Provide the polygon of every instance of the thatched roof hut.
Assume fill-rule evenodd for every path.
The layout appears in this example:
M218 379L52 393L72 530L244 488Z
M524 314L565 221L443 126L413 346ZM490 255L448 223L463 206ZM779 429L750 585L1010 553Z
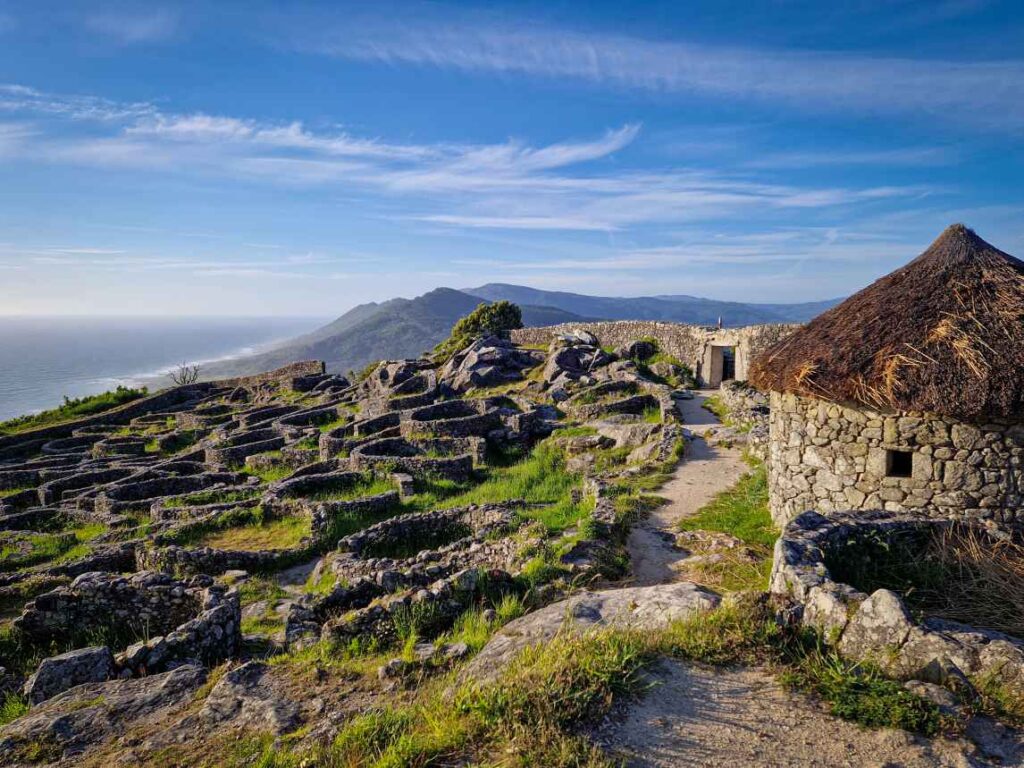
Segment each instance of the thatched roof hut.
M758 388L836 402L858 403L879 410L929 412L977 423L993 418L1024 420L1024 263L981 239L969 228L958 223L946 229L925 252L905 266L885 276L765 351L751 364L750 381Z

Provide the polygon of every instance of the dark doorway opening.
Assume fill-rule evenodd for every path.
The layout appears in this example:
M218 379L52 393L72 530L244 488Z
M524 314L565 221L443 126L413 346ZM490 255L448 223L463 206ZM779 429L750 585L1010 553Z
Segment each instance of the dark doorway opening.
M722 351L722 360L723 364L722 371L722 381L735 379L736 374L735 355L735 348L731 347L725 347Z

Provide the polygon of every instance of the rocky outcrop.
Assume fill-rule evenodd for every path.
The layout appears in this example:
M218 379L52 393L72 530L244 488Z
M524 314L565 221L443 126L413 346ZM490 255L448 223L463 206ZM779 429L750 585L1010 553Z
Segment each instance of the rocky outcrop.
M525 370L535 367L544 361L543 353L520 349L507 340L494 337L486 337L473 342L469 347L455 355L439 372L439 380L456 392L462 393L472 388L488 388L521 380Z
M124 734L129 727L145 729L147 723L158 722L191 701L195 692L206 680L206 670L199 665L187 664L167 672L143 678L78 685L34 708L26 715L0 729L0 764L13 765L23 761L39 763L41 754L47 761L61 759L71 760L89 747L107 742Z
M104 681L111 677L114 671L114 658L109 648L101 646L75 650L45 659L40 664L36 671L30 676L24 687L24 694L31 704L37 704L79 684Z
M719 595L689 582L679 582L653 586L605 590L596 592L584 592L548 606L515 620L499 630L467 667L464 676L481 682L495 679L524 648L548 643L562 632L580 632L607 627L653 630L663 628L673 621L716 608L720 602Z

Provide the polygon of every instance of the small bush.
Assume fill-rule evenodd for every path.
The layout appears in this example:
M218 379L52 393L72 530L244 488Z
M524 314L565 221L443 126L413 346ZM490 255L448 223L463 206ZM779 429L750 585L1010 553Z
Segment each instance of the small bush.
M434 351L438 360L447 360L467 346L476 338L490 334L501 335L508 331L522 327L522 314L519 306L507 301L499 301L489 304L481 304L468 315L456 322L448 339L438 344Z
M0 704L0 726L5 725L20 717L28 712L29 708L27 700L20 695L13 692L7 692Z

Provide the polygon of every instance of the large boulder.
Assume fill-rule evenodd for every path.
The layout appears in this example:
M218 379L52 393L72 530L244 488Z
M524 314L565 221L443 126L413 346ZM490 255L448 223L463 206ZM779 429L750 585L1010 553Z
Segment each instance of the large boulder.
M293 730L299 723L300 714L298 705L291 701L271 678L268 665L262 662L252 661L228 671L212 689L198 715L199 719L211 723L231 722L232 726L277 735Z
M571 381L576 381L602 367L611 363L614 359L599 347L581 344L570 346L559 346L555 344L550 351L543 372L543 381L550 386L563 385Z
M593 424L599 435L614 441L614 447L639 447L653 438L661 429L661 425L649 423L628 415L624 418L613 417Z
M495 680L520 651L527 647L551 642L560 631L582 632L607 627L631 628L642 630L655 630L663 628L673 621L716 608L720 602L719 595L690 582L679 582L652 586L604 590L596 592L585 591L559 602L554 603L511 622L498 631L467 667L465 676L481 681Z
M168 672L140 678L81 684L52 698L35 707L27 714L0 729L0 765L20 764L29 749L36 756L42 747L53 761L59 759L71 760L89 747L108 742L125 734L129 727L145 729L153 726L192 701L196 691L206 679L206 670L199 665L187 664Z
M657 354L657 346L653 341L641 339L633 341L620 347L616 348L615 352L618 357L631 360L646 360Z
M542 353L520 349L507 340L495 337L485 337L477 340L453 357L442 369L438 379L457 392L464 392L472 388L497 386L522 379L524 371L542 363L544 359Z
M110 649L104 646L79 649L44 659L35 672L27 680L24 687L24 694L31 704L37 704L80 684L104 681L111 677L114 670L114 658Z

